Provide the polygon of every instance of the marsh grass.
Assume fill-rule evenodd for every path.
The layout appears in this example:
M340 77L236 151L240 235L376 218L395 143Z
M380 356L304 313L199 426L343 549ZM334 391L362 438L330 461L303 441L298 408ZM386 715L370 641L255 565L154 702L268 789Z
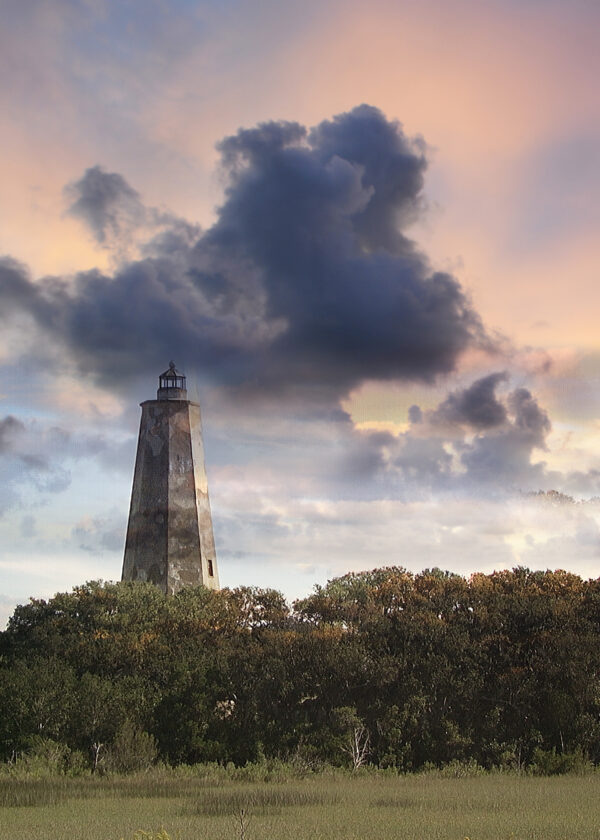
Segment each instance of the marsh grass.
M317 790L296 785L292 786L279 786L240 788L233 790L209 790L202 794L197 805L197 814L205 816L237 815L244 812L250 815L259 814L279 814L282 809L290 807L323 806L332 805L340 801L340 792L336 790Z
M4 807L0 808L0 836L16 840L115 840L166 836L174 840L239 840L239 813L245 812L245 840L452 840L597 840L600 836L600 773L581 776L541 777L491 774L444 778L434 773L413 775L328 773L304 779L281 777L267 782L236 778L225 768L179 768L175 770L157 769L150 773L127 777L92 777L31 780L0 778L0 789Z
M397 809L408 808L413 804L414 800L408 798L404 796L392 795L388 796L379 797L370 802L370 806L377 809L384 808L393 808Z
M0 776L0 807L17 807L51 805L69 800L131 798L172 798L196 795L199 789L204 786L208 787L220 783L208 777L180 775L170 771L126 776L86 776L71 778L64 776L51 776L39 779L29 779L21 777Z

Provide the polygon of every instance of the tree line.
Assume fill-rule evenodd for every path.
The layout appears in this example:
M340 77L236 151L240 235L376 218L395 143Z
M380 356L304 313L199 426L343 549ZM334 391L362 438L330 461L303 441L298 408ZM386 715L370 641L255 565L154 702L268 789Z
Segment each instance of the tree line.
M399 566L338 577L290 607L278 591L246 587L216 592L198 586L168 598L151 584L90 582L65 593L17 607L0 639L0 760L9 761L40 743L52 744L97 769L112 757L127 769L128 757L151 754L171 764L215 761L239 765L265 757L358 766L365 762L406 771L457 761L475 761L485 767L526 767L543 755L580 755L600 763L600 580L585 580L564 571L542 572L522 568L468 578L436 569L413 574Z

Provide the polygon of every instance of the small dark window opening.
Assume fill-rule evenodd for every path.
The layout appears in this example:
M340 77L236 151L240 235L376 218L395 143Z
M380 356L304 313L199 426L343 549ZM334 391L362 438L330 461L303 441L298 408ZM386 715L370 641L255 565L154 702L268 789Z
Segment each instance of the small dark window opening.
M213 564L211 559L208 559L207 563L209 576L214 577Z

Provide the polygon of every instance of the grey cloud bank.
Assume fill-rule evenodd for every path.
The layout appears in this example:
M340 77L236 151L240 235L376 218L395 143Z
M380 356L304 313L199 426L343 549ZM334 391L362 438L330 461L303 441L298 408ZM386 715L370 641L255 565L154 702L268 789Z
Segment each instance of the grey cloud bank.
M100 244L119 243L139 227L153 231L139 259L122 264L112 276L93 270L70 278L47 278L35 283L18 263L4 259L0 268L0 295L4 319L17 312L29 314L46 340L63 347L82 371L107 385L118 368L122 381L153 370L174 354L215 382L243 386L252 393L298 388L312 389L318 399L335 400L365 379L416 379L426 381L453 370L461 353L471 346L488 342L479 318L458 282L450 274L433 271L403 230L422 209L422 188L426 162L424 142L407 139L398 123L388 121L378 109L364 105L309 130L295 123L267 123L225 139L219 146L227 187L215 224L203 234L180 219L143 207L138 195L121 176L94 166L69 188L71 212L86 222Z

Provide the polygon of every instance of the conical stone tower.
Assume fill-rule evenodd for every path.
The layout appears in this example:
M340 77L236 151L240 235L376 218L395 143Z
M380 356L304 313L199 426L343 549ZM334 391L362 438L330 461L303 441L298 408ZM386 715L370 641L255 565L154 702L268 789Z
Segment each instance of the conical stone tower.
M167 594L172 594L184 587L202 585L219 590L218 574L205 468L199 404L187 400L186 381L171 362L168 370L160 375L157 399L143 402L122 576L122 580L151 581Z

